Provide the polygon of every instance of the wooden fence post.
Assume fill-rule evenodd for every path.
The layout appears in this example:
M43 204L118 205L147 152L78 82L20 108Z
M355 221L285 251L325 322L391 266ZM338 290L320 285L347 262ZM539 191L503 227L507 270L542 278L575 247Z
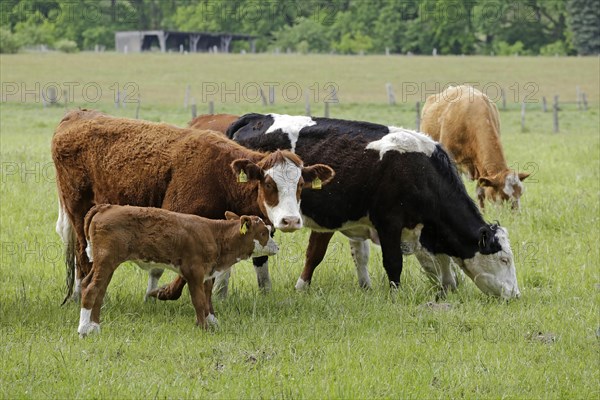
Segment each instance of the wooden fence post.
M583 110L586 111L588 110L588 104L586 94L584 91L582 94Z
M557 133L559 132L559 118L558 114L559 108L559 96L555 94L554 98L553 111L553 122L554 132Z
M195 98L192 98L191 101L192 101L191 108L192 119L197 117L197 108Z
M392 86L392 84L390 83L386 83L386 88L388 99L388 104L391 105L395 105L396 103L396 101Z
M305 93L305 115L307 116L311 116L310 97L308 89L307 89Z
M208 104L208 114L213 115L214 113L214 103L211 99Z
M576 86L576 99L578 110L582 111L581 93L581 91L580 86Z
M67 108L68 100L68 92L67 90L63 90L64 103L64 107Z
M117 90L115 100L115 106L116 108L120 108L120 99L121 93L120 95L120 90Z
M501 88L501 92L502 106L502 110L505 111L506 109L506 96L505 92L503 88Z
M259 93L261 97L263 106L267 106L267 101L263 91L262 88L259 88Z
M421 116L420 115L420 103L418 100L416 103L416 131L420 131Z
M269 86L269 104L272 105L275 103L275 90L274 86Z
M325 118L329 118L329 102L326 101L324 104L325 109L324 110L324 116Z
M184 102L184 109L188 110L189 102L191 88L189 84L186 87L185 91Z
M139 114L141 103L141 98L139 92L138 93L137 104L136 108L135 119L139 119Z
M547 101L545 96L543 96L542 99L542 110L545 114L547 111Z

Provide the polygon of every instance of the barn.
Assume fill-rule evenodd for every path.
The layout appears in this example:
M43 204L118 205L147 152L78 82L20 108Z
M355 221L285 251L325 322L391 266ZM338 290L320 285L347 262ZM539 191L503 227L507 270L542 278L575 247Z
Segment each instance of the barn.
M137 31L119 31L115 32L115 48L118 53L137 53L146 51L159 50L162 52L177 51L200 52L215 52L228 53L232 50L230 46L232 41L249 41L250 52L255 53L255 43L256 37L251 35L226 33L190 32L159 30L139 30Z

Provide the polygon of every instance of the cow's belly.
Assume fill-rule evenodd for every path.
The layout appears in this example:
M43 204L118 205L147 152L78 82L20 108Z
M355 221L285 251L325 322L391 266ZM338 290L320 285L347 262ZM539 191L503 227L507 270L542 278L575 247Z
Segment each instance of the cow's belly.
M303 215L304 226L316 232L334 232L338 231L353 240L364 240L371 239L374 243L379 244L379 238L377 232L368 216L362 218L356 221L349 221L345 222L338 228L332 229L321 226L309 217Z

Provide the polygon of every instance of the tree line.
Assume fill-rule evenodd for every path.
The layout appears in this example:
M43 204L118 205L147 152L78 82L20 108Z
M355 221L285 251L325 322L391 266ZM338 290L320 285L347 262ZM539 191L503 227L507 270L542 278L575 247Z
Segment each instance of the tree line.
M600 7L597 0L323 0L194 0L1 0L0 5L0 52L9 53L32 46L44 45L62 51L90 50L100 46L110 49L114 48L114 32L120 30L138 30L161 29L187 31L242 33L257 36L256 51L290 51L302 53L373 54L384 53L401 54L530 55L587 55L600 53ZM249 43L235 43L233 51L249 50Z

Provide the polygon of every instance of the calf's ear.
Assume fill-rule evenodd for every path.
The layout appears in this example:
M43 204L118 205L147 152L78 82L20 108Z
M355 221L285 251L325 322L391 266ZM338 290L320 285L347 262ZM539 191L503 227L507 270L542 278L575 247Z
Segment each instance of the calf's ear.
M250 216L244 215L240 217L240 233L241 235L245 235L250 229L252 225L252 220Z
M231 165L232 170L238 179L238 182L244 182L247 180L260 180L264 178L264 173L262 169L257 165L253 162L247 159L237 159L232 162Z
M335 175L334 170L330 167L326 165L322 164L316 164L311 166L302 168L302 176L305 182L304 184L304 188L318 188L325 185L331 181ZM313 181L319 182L319 185L314 185Z
M236 214L235 213L230 211L226 211L225 214L226 221L227 220L237 220L241 218Z
M498 186L498 183L495 177L482 177L478 178L477 183L479 187L493 187Z

